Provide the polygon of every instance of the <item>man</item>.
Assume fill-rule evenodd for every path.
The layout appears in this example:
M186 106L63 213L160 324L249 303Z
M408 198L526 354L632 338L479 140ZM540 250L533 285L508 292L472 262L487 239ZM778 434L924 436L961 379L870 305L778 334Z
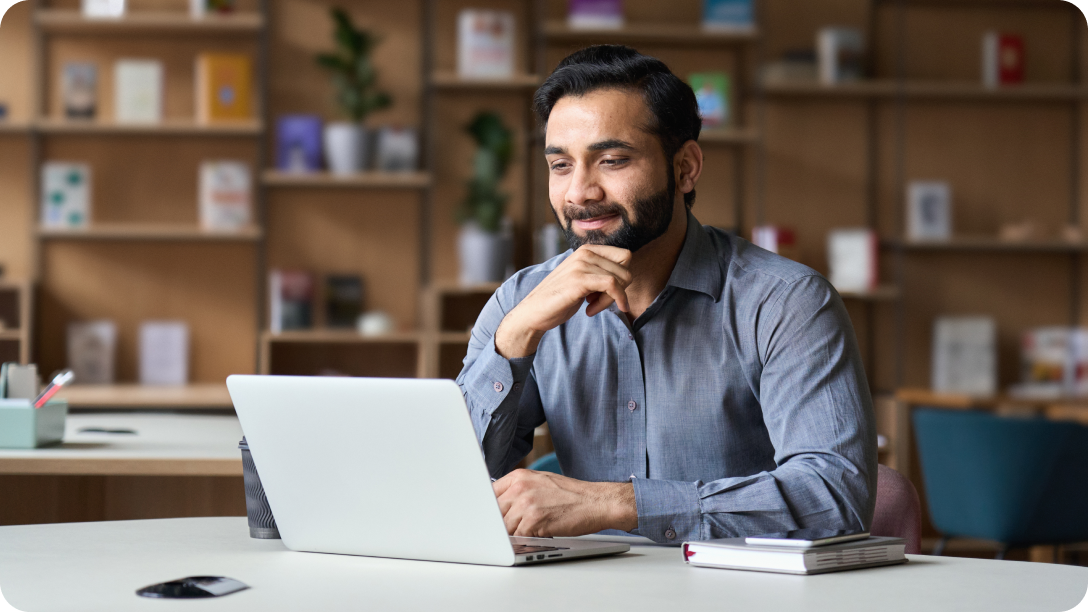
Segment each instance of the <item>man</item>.
M877 454L871 400L852 328L840 297L817 272L697 222L690 212L704 161L697 139L701 125L694 93L659 61L626 47L599 45L566 57L535 94L534 109L545 129L551 206L573 250L515 275L494 294L477 320L459 380L487 462L509 534L531 536L571 536L616 529L666 542L778 532L807 527L867 529L873 515ZM512 468L531 450L533 429L547 421L564 476Z

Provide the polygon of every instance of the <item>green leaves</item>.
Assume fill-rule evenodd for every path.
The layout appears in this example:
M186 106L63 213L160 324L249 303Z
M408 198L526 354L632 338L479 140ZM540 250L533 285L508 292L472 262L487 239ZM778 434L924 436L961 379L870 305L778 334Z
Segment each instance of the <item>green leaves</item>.
M467 182L467 192L457 216L459 221L475 220L483 230L491 232L499 231L509 195L501 192L499 188L512 157L513 147L513 136L511 131L504 125L500 116L493 112L481 112L476 115L473 120L465 129L476 141L478 147L473 160L473 177Z
M338 105L354 122L362 122L370 113L389 107L393 101L389 94L377 90L377 71L371 61L371 54L380 39L369 31L356 29L349 15L342 8L332 8L330 14L334 23L333 39L336 46L335 51L318 54L314 57L319 66L331 72Z

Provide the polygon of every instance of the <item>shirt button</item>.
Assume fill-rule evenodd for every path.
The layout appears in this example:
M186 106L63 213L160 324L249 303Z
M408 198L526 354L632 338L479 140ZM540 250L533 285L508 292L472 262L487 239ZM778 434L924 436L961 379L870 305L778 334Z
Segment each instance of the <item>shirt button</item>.
M493 383L493 387L496 392L502 392L504 388L503 383L497 381Z
M515 391L519 390L521 383L514 383L513 387L511 388Z
M634 400L630 400L628 404L628 407L630 411L632 411L636 410L637 406L637 404Z
M631 479L635 479L638 477L634 474L631 474L629 478Z
M631 333L629 333L628 336L629 340L633 340L634 338L633 334Z
M674 540L676 537L676 532L671 528L670 528L665 531L665 538L669 540Z

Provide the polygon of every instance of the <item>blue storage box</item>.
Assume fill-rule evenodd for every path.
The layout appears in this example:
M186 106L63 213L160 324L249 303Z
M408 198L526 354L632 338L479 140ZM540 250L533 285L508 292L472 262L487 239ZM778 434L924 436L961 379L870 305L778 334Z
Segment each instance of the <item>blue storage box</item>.
M68 405L66 400L52 400L36 410L29 399L0 399L0 449L31 449L60 443L63 439Z

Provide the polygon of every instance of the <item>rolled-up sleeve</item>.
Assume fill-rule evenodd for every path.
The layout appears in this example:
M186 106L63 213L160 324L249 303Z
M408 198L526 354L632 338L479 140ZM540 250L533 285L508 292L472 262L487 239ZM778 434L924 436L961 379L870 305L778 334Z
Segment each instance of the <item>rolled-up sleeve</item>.
M756 324L756 337L761 365L757 393L768 435L775 450L775 469L747 476L695 482L633 479L639 523L638 533L664 543L787 531L800 528L867 529L872 519L876 486L876 438L871 397L853 330L842 300L824 278L814 274L787 284L763 306Z
M507 360L495 350L494 334L508 311L515 305L510 298L511 291L505 284L489 299L473 328L463 368L456 380L464 397L490 473L497 478L512 470L532 449L533 431L543 420L538 389L531 375L534 355Z

